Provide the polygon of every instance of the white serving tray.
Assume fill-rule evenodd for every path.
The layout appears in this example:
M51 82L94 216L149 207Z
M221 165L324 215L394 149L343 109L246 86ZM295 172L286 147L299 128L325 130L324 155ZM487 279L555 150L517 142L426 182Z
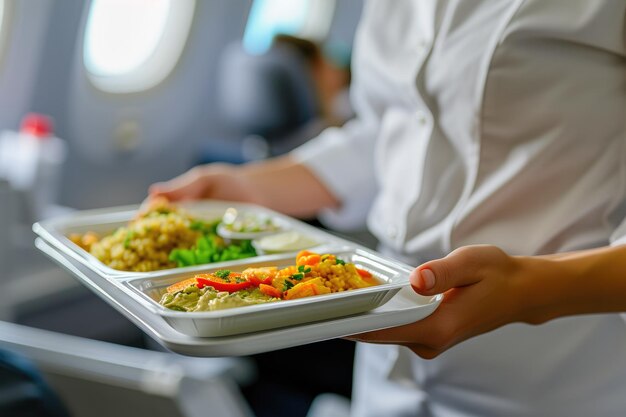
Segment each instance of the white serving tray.
M226 356L240 356L254 354L336 338L344 337L349 335L407 324L423 319L432 313L441 302L442 296L425 297L415 294L408 286L404 287L390 300L382 306L374 310L356 315L278 329L225 337L194 337L178 332L161 317L140 304L114 280L108 279L72 257L38 238L35 243L36 247L72 274L80 281L133 322L147 334L169 350L184 355L205 357Z

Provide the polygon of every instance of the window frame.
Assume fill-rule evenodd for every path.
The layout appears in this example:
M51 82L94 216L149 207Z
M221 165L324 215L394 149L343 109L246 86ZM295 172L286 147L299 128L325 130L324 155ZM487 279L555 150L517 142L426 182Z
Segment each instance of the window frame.
M327 37L330 31L336 8L336 0L314 0L309 3L309 9L306 14L307 17L303 25L296 35L305 38L320 41Z
M8 46L11 29L11 21L10 17L12 16L14 11L13 8L12 0L0 0L0 70L4 67L3 63L6 55Z
M160 35L160 39L152 52L143 62L131 70L120 74L110 74L104 75L95 73L88 62L88 49L89 23L93 6L96 0L92 0L87 11L87 17L82 38L82 65L87 77L93 86L102 91L114 94L126 94L143 92L154 88L164 82L173 71L180 60L189 38L193 24L197 0L169 0L169 10Z
M320 42L327 38L330 31L336 8L336 0L308 0L307 9L304 15L304 20L299 28L293 32L276 32L275 27L271 28L271 34L272 38L276 33L284 33L295 36ZM253 41L248 40L250 29L250 18L256 16L252 13L259 1L266 1L264 0L253 0L244 31L243 42L244 47L249 53L256 54L261 54L267 51L272 41L267 42L263 41L260 47Z

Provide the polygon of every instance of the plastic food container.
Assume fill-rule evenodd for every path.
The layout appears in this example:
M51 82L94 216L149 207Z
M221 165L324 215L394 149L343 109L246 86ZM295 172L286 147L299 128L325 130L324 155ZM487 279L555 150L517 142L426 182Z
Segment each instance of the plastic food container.
M322 320L360 313L373 309L383 304L396 294L408 281L408 271L399 264L382 258L368 251L343 247L327 247L328 253L333 253L339 258L371 273L379 280L381 284L370 287L329 294L205 312L182 312L168 309L157 303L168 286L193 276L188 273L166 273L149 277L130 279L124 282L133 292L136 299L148 309L164 318L171 326L182 333L194 336L209 337L223 336L264 330ZM236 267L231 267L235 271L242 271L249 267L275 266L282 268L295 264L294 256L282 255L273 259L261 262L253 260L241 260ZM220 268L209 268L201 272L213 272Z
M226 210L217 228L217 234L226 239L235 240L250 240L272 235L283 232L290 229L292 225L285 219L278 216L274 216L261 212L257 209L253 210L238 209L234 207L229 207Z
M75 212L68 215L35 223L33 227L34 232L45 241L69 256L108 278L115 279L128 276L146 276L163 271L195 271L204 268L208 265L219 267L224 267L237 264L238 260L221 262L148 272L140 272L117 270L106 265L88 252L71 241L68 237L71 233L83 234L90 231L103 235L111 233L120 227L127 225L136 213L138 206L127 206L104 209ZM234 207L243 212L257 213L261 216L268 216L278 220L283 226L307 236L323 245L331 242L329 234L297 220L258 206L219 201L210 200L183 204L179 205L193 215L207 221L220 220L227 209Z
M291 230L292 231L283 232L270 235L255 239L251 242L253 246L259 254L267 254L291 252L310 248L319 245L317 241L310 237L297 231Z

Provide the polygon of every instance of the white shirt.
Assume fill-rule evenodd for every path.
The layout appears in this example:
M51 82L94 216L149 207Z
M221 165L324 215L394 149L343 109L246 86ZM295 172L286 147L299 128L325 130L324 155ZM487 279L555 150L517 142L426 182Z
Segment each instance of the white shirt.
M355 41L352 99L358 117L341 129L331 129L292 153L309 167L343 203L340 211L323 213L330 225L352 227L364 221L381 242L381 250L416 265L427 259L443 256L461 245L484 243L495 244L512 254L535 255L626 242L626 3L622 0L518 0L476 1L393 0L367 3ZM359 346L355 371L354 416L626 416L626 325L619 315L599 315L560 319L542 326L511 325L461 344L433 361L423 361L402 347Z

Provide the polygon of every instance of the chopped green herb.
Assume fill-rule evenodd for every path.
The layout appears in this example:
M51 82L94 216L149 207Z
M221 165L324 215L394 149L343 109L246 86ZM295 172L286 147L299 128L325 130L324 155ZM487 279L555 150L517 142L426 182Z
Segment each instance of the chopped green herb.
M338 258L336 260L336 264L341 265L345 265L345 261L342 260Z
M193 220L190 224L189 228L194 231L198 231L206 235L211 234L215 234L216 232L216 228L217 222L213 222L213 223L200 220Z
M299 267L298 265L298 271L305 274L311 272L311 268L304 265L300 265Z
M204 222L200 221L192 221L190 225L190 229L196 231L203 231L205 227L205 226Z
M134 231L132 230L128 230L125 239L123 243L125 249L127 249L130 247L130 243L134 236Z
M287 291L293 287L294 285L291 281L285 280L283 286L283 292Z
M214 275L215 275L226 280L227 279L231 272L230 270L219 270L214 273Z
M246 282L246 280L240 277L236 277L235 282L237 283L241 283Z
M299 273L291 275L291 278L295 280L299 280L298 281L303 279L304 275L303 273Z

